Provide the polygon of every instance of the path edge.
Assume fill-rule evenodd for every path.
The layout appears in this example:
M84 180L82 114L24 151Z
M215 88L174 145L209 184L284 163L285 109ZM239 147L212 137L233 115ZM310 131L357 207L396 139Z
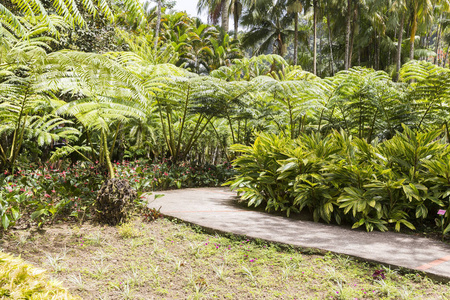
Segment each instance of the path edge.
M254 240L259 240L278 245L285 247L287 246L292 247L295 249L304 250L304 252L312 252L319 255L325 255L329 253L337 255L346 256L354 258L362 262L367 262L380 265L396 270L408 270L408 272L421 274L426 276L431 279L435 281L440 282L445 284L450 282L450 277L444 276L430 272L406 267L393 264L389 264L377 260L364 258L356 255L351 255L333 251L312 247L306 247L294 245L287 243L280 242L274 241L267 239L256 237L249 235L233 233L228 231L217 229L181 219L178 217L172 216L168 214L163 214L163 217L168 219L172 221L176 221L190 226L194 226L202 228L203 231L210 234L231 235Z

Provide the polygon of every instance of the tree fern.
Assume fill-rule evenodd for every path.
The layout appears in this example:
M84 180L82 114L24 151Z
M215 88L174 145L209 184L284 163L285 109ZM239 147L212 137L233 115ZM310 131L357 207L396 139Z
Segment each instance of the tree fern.
M415 110L419 115L416 125L418 128L433 126L437 124L441 125L448 121L449 114L450 86L450 73L449 69L439 67L431 63L414 61L404 65L400 72L401 80L406 81L413 81L410 86L410 95Z
M4 35L6 30L10 31L11 32L20 36L24 33L24 29L18 17L10 11L4 6L0 3L0 34Z
M64 18L72 27L79 26L84 27L86 23L77 5L82 5L84 9L95 17L100 13L110 22L114 22L114 14L111 5L105 0L98 0L96 4L91 0L54 0L52 5L56 13ZM45 8L41 0L10 0L16 9L27 18L41 22L47 26L51 34L58 34L56 26L50 17L51 15ZM5 30L8 30L19 36L24 33L23 22L13 13L0 3L0 33ZM121 3L139 26L145 24L146 20L145 13L141 2L137 0L125 0Z

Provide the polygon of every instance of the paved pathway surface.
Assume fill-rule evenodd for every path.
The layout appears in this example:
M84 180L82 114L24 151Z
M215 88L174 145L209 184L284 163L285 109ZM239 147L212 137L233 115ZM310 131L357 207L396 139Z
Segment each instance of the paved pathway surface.
M192 189L174 190L161 192L164 196L157 199L149 198L149 207L161 208L161 213L173 217L214 230L230 233L307 248L313 248L343 254L389 265L424 271L430 275L446 280L450 280L450 245L425 238L390 232L368 232L331 225L273 215L263 212L254 211L238 206L236 194L225 188L196 188Z

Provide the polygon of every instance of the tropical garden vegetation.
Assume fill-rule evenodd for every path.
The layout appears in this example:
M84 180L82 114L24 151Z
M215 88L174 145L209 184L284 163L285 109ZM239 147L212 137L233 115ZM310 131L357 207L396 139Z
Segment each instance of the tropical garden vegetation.
M94 216L108 224L123 223L130 218L129 206L140 207L145 218L157 218L159 211L146 209L140 196L149 191L188 187L230 185L249 206L260 206L269 211L281 211L288 214L309 210L316 221L332 222L372 230L434 230L447 237L450 230L450 144L449 121L450 75L448 60L450 39L448 23L450 1L406 0L379 1L369 0L271 0L199 0L198 10L207 12L211 26L182 12L172 11L173 1L156 0L154 5L136 0L111 1L71 0L5 0L0 3L0 214L2 234L11 228L42 227L58 220L71 220L81 223ZM6 276L31 275L25 294L37 287L41 293L67 294L58 284L33 285L40 273L5 255L4 261L23 273L5 272ZM350 291L339 277L337 294ZM250 267L242 271L258 286ZM193 278L191 284L200 292L204 284ZM384 290L378 295L390 295Z
M442 51L448 52L446 19L449 7L447 1L395 1L391 3L314 1L198 1L199 10L207 10L212 23L221 21L221 27L206 24L184 13L170 11L171 4L160 0L154 8L133 0L120 2L56 1L20 0L1 3L0 94L0 151L2 222L4 230L26 215L41 225L63 212L77 216L81 206L88 213L96 202L88 196L105 184L127 178L127 189L145 190L203 185L219 185L238 172L229 183L251 205L265 205L268 210L296 212L308 207L316 220L347 222L368 229L388 230L390 223L399 231L402 225L412 229L435 222L435 227L446 234L450 229L448 212L441 218L435 216L438 210L450 211L449 195L448 126L449 72ZM235 32L228 32L228 19L234 15ZM418 33L420 44L413 41ZM234 170L228 163L234 159Z

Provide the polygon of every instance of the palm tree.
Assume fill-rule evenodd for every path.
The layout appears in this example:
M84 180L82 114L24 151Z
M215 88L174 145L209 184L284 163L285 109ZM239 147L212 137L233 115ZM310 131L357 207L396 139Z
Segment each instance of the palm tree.
M231 0L230 5L230 13L234 14L233 15L234 27L234 39L238 39L239 22L243 9L243 5L242 1L238 0Z
M157 0L157 5L158 3L157 10L157 19L155 31L154 49L156 50L157 48L159 38L161 19L161 12L162 0Z
M211 41L213 53L212 61L210 64L210 69L213 70L217 69L222 66L231 65L231 60L242 58L243 55L239 46L238 40L231 39L227 33L223 38L217 38L219 39L212 38Z
M277 0L273 5L269 5L270 0L263 0L257 3L251 10L248 10L242 18L242 25L251 27L249 31L243 35L242 42L243 47L258 47L252 52L257 53L261 53L266 51L270 48L272 48L272 52L282 56L286 53L286 47L288 38L295 34L291 26L294 16L287 11L287 0Z
M227 0L199 0L197 6L199 14L206 10L208 11L208 15L209 21L213 24L217 24L220 17L221 21L221 26L224 31L228 32L229 5Z
M333 48L333 43L331 25L331 21L332 19L330 15L330 11L332 11L332 6L330 2L330 0L327 0L324 4L323 8L326 12L326 18L328 33L328 40L330 52L330 74L334 76L334 67Z
M404 26L406 11L406 1L404 0L397 0L393 2L391 6L391 10L398 15L400 20L398 32L397 54L396 57L396 81L398 81L399 80L401 64L401 56L402 48L403 34Z
M432 10L433 8L430 0L409 0L409 8L411 12L410 29L410 51L409 56L410 60L414 60L414 50L415 46L414 44L419 22L431 17ZM440 0L435 1L440 3ZM443 0L446 1L448 0Z
M233 15L234 25L234 38L237 39L239 21L243 8L243 4L241 0L199 0L197 6L199 14L207 9L209 19L212 24L218 24L219 18L221 19L221 27L227 34L229 30L229 18L231 14Z
M165 15L162 24L162 30L161 37L164 43L170 43L179 54L181 56L190 51L189 38L189 33L191 29L195 23L195 21L189 17L186 13L182 12L177 12L177 13Z
M290 4L287 11L294 14L294 31L295 29L294 38L294 54L293 64L297 66L298 52L298 28L299 14L302 10L302 5L300 1L296 0Z
M439 64L439 54L441 39L442 36L449 24L448 14L449 10L449 2L445 3L441 3L435 7L435 13L439 16L437 20L438 26L436 35L437 35L435 48L435 52L436 54L434 62L436 65Z
M188 68L198 74L208 74L210 70L209 64L214 55L211 42L211 39L217 38L219 34L216 28L210 25L204 24L198 19L195 22L195 26L191 28L188 33L189 39L189 45L190 49L187 53L183 54L180 58L180 62L183 63L185 68Z
M344 66L344 70L348 70L351 64L350 49L350 43L351 25L352 5L352 0L347 0L347 8L346 21L345 42L345 47Z
M313 0L313 33L314 31L313 38L313 74L316 75L317 73L317 12L317 6L318 8L317 0Z

